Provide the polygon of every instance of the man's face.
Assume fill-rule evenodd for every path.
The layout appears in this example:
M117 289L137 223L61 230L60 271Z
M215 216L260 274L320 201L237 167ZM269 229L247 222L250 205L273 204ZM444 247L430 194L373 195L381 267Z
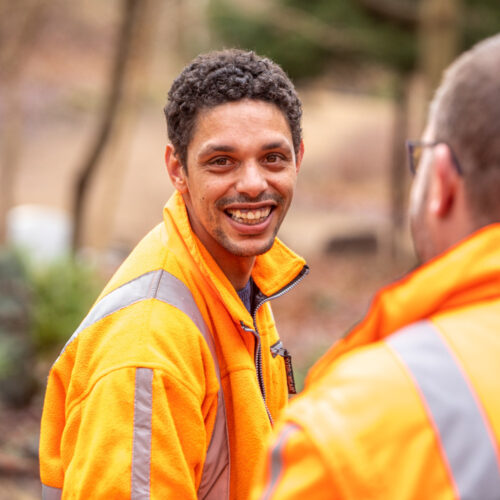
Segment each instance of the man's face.
M201 111L197 118L192 138L187 150L187 173L182 169L186 189L182 190L193 231L218 262L228 256L249 257L266 252L272 245L281 223L291 203L303 149L299 158L295 156L290 128L283 113L273 104L248 99L220 105Z
M431 225L429 219L428 203L433 155L433 148L429 147L423 149L422 157L413 181L411 188L409 208L409 216L411 232L416 253L421 262L425 262L431 258L435 253L434 242L432 235ZM432 142L434 137L432 128L428 125L421 139L426 142Z

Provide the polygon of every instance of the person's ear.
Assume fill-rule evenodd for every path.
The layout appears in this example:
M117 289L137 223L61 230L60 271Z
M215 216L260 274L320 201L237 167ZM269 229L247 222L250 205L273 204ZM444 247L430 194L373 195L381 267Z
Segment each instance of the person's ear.
M172 145L168 144L166 147L165 156L165 160L167 171L173 186L182 194L187 193L187 175L186 171L178 157Z
M431 190L431 198L429 207L432 213L438 217L443 218L447 216L453 208L454 204L456 200L458 184L460 179L456 168L453 159L450 149L446 144L438 144L434 149L433 180Z
M296 172L298 173L300 169L301 164L303 159L304 153L304 142L302 141L301 140L298 153L296 157Z

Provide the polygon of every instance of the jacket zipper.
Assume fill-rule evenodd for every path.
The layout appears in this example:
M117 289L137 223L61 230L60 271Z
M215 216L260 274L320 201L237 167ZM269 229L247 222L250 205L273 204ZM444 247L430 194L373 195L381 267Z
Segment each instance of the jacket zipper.
M308 266L306 265L295 279L283 288L274 294L266 297L258 303L253 312L252 317L255 330L252 329L246 325L241 321L240 324L242 329L254 335L257 343L254 356L254 360L256 368L257 376L265 409L268 415L271 425L273 425L273 420L266 402L266 393L263 375L262 360L262 350L259 331L258 333L256 318L258 309L265 303L276 298L280 297L295 287L308 274L309 270Z
M254 362L256 367L257 377L264 405L269 419L273 426L273 420L267 405L266 400L266 395L263 377L262 364L261 349L260 336L257 330L253 330L242 322L241 321L241 326L243 330L253 334L256 340L256 347L254 355Z

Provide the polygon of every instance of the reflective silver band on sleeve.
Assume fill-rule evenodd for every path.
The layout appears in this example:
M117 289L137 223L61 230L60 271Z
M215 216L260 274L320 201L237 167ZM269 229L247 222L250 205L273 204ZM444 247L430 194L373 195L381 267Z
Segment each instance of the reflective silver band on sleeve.
M173 306L188 316L203 336L211 353L219 385L216 420L206 456L200 485L198 491L199 500L223 500L229 497L229 474L230 470L229 445L224 397L223 395L218 360L212 336L190 291L183 282L165 270L160 269L144 274L126 283L103 297L92 309L68 341L61 352L60 357L69 344L74 341L84 329L112 314L131 305L144 300L155 299ZM149 432L149 450L146 446L147 441L143 423L152 416L146 417L147 397L146 387L152 374L150 369L138 368L136 374L136 391L135 412L140 411L139 427L135 428L136 412L134 416L134 440L132 472L132 489L136 488L138 495L145 495L142 485L146 484L146 474L145 467L147 462L147 484L149 489L151 428ZM139 499L149 498L149 492L147 496L131 497Z
M185 313L193 322L202 334L210 350L214 363L217 378L219 382L219 387L217 403L217 411L211 438L207 451L200 484L197 492L199 500L223 500L229 498L230 473L230 456L225 403L222 388L219 365L214 342L211 334L198 308L190 291L183 282L164 270L158 282L155 298L171 305Z
M491 429L479 401L456 358L439 333L429 321L422 321L409 326L385 340L408 369L419 390L430 418L433 422L444 458L453 480L457 495L461 500L470 499L492 500L500 498L500 471L496 446Z
M284 466L283 461L283 451L290 436L292 434L298 430L298 426L294 424L288 424L283 429L278 436L277 440L271 449L270 470L270 476L269 481L263 494L260 500L269 500L275 489L282 474Z
M158 282L155 298L169 304L185 313L191 319L203 336L210 350L213 359L217 378L219 382L219 387L217 405L217 411L211 438L207 451L200 484L197 492L199 500L221 500L229 498L230 467L229 444L225 404L221 381L219 365L214 342L211 334L198 308L190 291L183 282L164 270Z
M150 500L150 476L151 454L152 418L153 388L152 389L153 377L153 370L146 368L136 368L134 406L133 439L131 477L131 500Z
M140 301L152 298L158 287L158 283L162 276L163 270L156 270L140 276L129 282L117 288L99 300L90 311L66 343L60 354L62 355L69 344L74 341L81 332L86 328L106 317L124 308Z
M62 490L59 488L50 487L43 484L42 485L42 500L60 500L62 496Z

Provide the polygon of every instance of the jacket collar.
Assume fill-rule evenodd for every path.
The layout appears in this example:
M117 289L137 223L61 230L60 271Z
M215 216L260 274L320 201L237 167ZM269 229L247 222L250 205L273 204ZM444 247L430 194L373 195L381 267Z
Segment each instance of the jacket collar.
M308 382L319 377L332 361L348 351L383 339L405 326L420 320L428 318L437 313L500 296L500 224L493 224L479 230L449 249L444 253L423 265L400 280L380 290L375 297L367 315L347 336L336 343L311 370Z
M216 292L226 304L236 301L239 309L241 302L233 287L218 265L191 229L184 200L177 190L168 201L164 208L164 222L167 227L169 238L175 231L181 238L173 244L179 249L179 245L185 247L198 268L213 285ZM264 254L257 256L251 277L264 295L271 296L284 289L300 275L307 267L304 259L296 254L284 245L277 237L272 248Z

